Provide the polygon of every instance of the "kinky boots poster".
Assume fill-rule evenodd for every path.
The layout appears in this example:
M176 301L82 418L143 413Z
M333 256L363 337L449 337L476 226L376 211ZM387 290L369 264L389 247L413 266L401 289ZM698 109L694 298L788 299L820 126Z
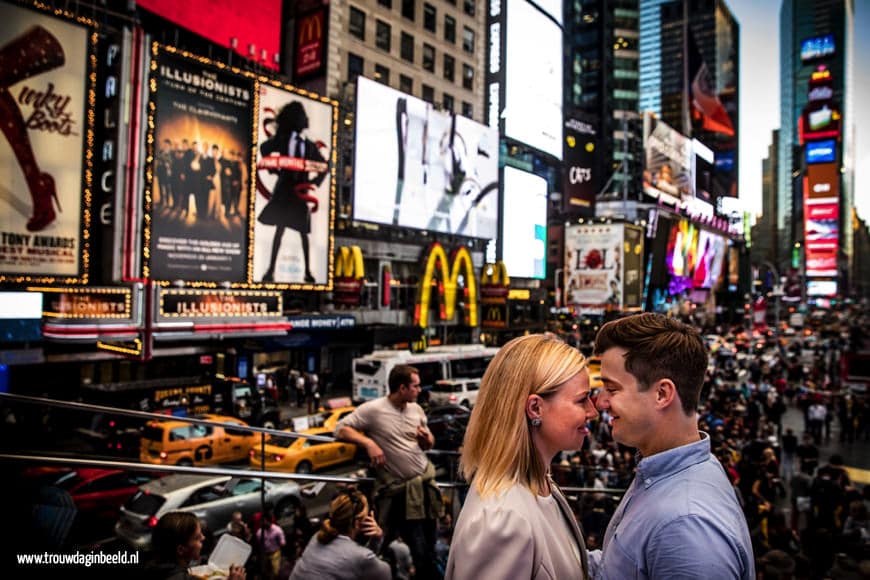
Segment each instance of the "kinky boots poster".
M90 219L90 156L85 153L93 131L88 111L94 98L89 59L95 48L96 36L91 28L75 23L62 12L56 17L43 12L0 2L0 125L0 281L55 280L69 283L87 281L88 250L83 233Z
M152 160L151 180L145 196L145 213L152 218L145 223L145 242L150 254L146 253L146 277L163 281L247 282L249 192L254 94L254 81L223 66L154 44L151 89L152 133L149 142L149 155Z

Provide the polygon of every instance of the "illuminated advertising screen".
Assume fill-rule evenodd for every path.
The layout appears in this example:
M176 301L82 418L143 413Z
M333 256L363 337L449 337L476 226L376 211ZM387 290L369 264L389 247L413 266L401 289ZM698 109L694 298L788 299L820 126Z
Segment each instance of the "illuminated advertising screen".
M255 220L252 249L253 281L293 284L328 285L331 256L333 166L329 161L332 157L336 124L336 108L333 102L292 91L287 87L263 84L259 88L258 143L255 181L254 212Z
M87 271L90 238L86 235L91 221L93 109L96 50L89 38L95 30L72 20L2 2L0 12L3 25L0 29L0 77L0 127L0 218L0 280L31 282L42 277L81 282Z
M502 259L511 277L544 279L546 275L546 263L547 183L544 178L506 165L504 171L504 203L502 229L499 238L502 249Z
M837 295L837 281L833 280L809 280L807 283L807 296L834 297Z
M826 57L835 54L835 40L833 34L826 34L805 39L801 41L801 49L800 53L802 62L806 62L820 58Z
M579 116L566 118L565 125L564 169L563 182L564 210L586 217L593 217L595 197L599 187L598 162L598 147L597 128L592 119L584 120Z
M839 192L840 174L838 165L834 163L818 164L808 165L804 179L804 196L808 199L839 199Z
M136 5L206 38L219 45L237 50L241 54L249 56L252 45L254 54L252 59L269 68L278 70L279 66L275 58L280 52L281 28L282 19L281 0L248 0L241 2L230 0L188 0L181 2L174 0L137 0Z
M604 307L608 305L620 310L623 306L624 258L624 224L598 224L582 225L578 224L567 227L565 231L565 288L566 304L581 307Z
M643 181L644 192L652 197L674 203L678 203L684 198L694 197L694 180L692 174L692 152L690 140L648 112L644 117L644 146L646 153Z
M490 239L496 238L498 231L498 169L499 143L497 130L461 116L435 110L429 103L363 77L357 79L353 217L357 220Z
M836 162L836 141L833 139L827 139L827 140L807 142L805 148L805 159L807 164L828 163L832 163Z
M697 254L692 273L692 286L698 288L713 289L717 287L721 277L726 249L726 242L724 238L707 230L700 230L698 234Z
M840 134L841 111L833 99L833 79L830 71L824 65L820 65L811 75L808 84L808 101L798 121L799 140L801 145L810 140L837 138Z
M838 237L839 211L839 205L837 202L813 203L808 202L805 207L806 231L806 241L831 240L837 241Z
M153 49L155 64L150 81L151 93L149 127L153 153L152 180L144 202L151 215L144 235L150 246L145 264L146 274L156 280L183 280L217 282L228 281L247 282L249 191L254 95L254 80L188 54L155 45Z
M699 228L686 220L680 219L673 224L670 232L665 254L666 265L672 277L682 277L689 278L694 271L698 242Z
M563 30L557 22L526 0L507 0L507 29L505 57L505 106L503 110L505 136L562 160L563 118L562 108L563 84ZM562 2L558 0L548 0L545 7L555 14L562 14Z

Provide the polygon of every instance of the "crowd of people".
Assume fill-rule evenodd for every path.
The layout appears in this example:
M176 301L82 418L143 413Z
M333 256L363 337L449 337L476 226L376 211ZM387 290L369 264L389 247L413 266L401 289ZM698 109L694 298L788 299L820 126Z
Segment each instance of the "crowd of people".
M602 389L592 392L586 360L578 350L549 335L530 335L505 344L486 372L466 433L459 470L469 487L449 496L435 486L435 471L426 453L434 441L417 400L421 389L416 368L398 365L390 377L390 395L362 405L338 424L335 436L359 445L370 458L375 487L370 495L352 487L338 493L319 529L299 513L288 538L262 522L232 523L232 532L256 546L247 577L286 578L561 578L688 577L735 578L870 578L870 486L854 485L839 455L824 456L819 446L837 436L844 446L868 437L866 397L840 389L838 370L840 353L856 347L843 338L784 341L776 337L755 353L723 348L711 357L709 346L694 327L661 315L640 314L605 324L596 337L595 354L601 358ZM804 412L803 432L782 424L788 410ZM739 338L719 328L721 344L739 343Z

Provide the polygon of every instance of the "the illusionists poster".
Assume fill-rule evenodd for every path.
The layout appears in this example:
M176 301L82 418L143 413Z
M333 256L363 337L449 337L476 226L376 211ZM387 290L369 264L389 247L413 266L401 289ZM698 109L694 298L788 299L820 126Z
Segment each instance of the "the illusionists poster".
M331 159L334 150L335 106L331 101L313 98L265 83L260 83L259 98L257 169L254 206L253 282L299 285L326 285L329 281L332 193L334 168Z
M249 193L254 91L254 80L210 64L204 59L184 55L155 44L156 69L152 71L153 133L153 169L150 190L151 224L149 269L151 278L157 280L185 280L215 282L246 282Z
M84 164L88 132L93 129L88 116L89 90L89 53L94 47L89 38L93 30L64 19L21 7L0 3L0 110L0 271L0 279L13 279L17 276L79 279L83 272L83 230L90 211Z

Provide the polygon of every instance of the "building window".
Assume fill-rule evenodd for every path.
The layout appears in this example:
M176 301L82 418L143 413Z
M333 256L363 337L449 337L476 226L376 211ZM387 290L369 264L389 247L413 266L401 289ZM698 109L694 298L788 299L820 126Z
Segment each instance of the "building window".
M358 76L363 75L364 64L364 60L361 56L348 52L348 76L347 78L348 82L355 82Z
M474 72L474 68L466 64L463 64L463 77L462 84L464 88L469 90L473 90Z
M475 16L475 0L464 0L464 13L470 16Z
M451 43L455 43L456 39L456 19L449 15L445 15L444 22L444 40Z
M378 4L389 9L393 8L392 7L392 0L378 0Z
M354 7L350 7L350 12L349 33L361 40L365 40L365 24L366 14L362 11Z
M374 68L374 77L376 81L382 84L389 86L390 82L390 69L380 64L376 64Z
M387 23L377 19L376 24L376 46L381 49L389 53L391 49L391 26Z
M401 35L400 48L401 58L409 62L414 62L414 37L406 32L402 32Z
M443 61L443 75L446 80L453 82L455 77L455 59L451 56L447 54L444 54Z
M435 72L435 50L433 46L424 43L423 48L423 58L422 65L424 69L430 72Z
M475 34L473 30L467 27L464 27L463 32L463 51L470 53L474 53L475 43Z
M453 112L455 104L453 96L447 93L443 93L443 107L448 111Z
M424 29L433 33L437 32L436 31L436 23L437 15L436 8L432 5L428 3L424 3Z
M466 117L470 119L473 118L473 104L463 101L462 104L462 116Z
M402 16L412 21L416 20L415 19L415 8L416 0L402 0Z
M422 99L430 104L434 103L434 91L433 87L423 84L422 87Z
M413 79L400 73L399 84L399 91L409 94L413 94Z

